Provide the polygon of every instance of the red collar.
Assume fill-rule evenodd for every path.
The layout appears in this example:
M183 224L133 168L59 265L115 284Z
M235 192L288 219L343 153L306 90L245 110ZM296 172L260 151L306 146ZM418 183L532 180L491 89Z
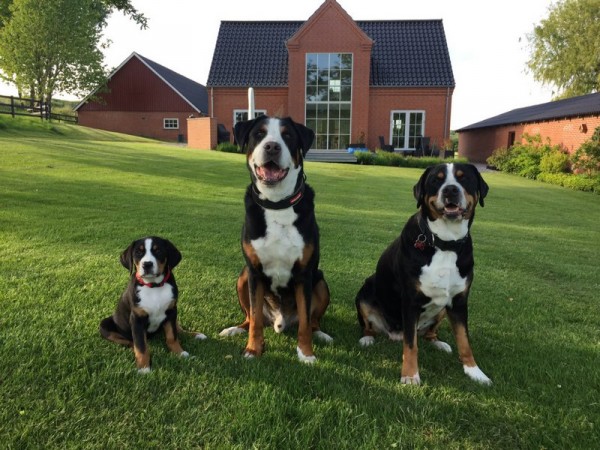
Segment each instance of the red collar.
M136 279L138 283L144 286L152 288L158 287L162 287L170 278L171 277L171 273L169 269L167 267L167 272L164 276L163 280L159 283L149 283L144 280L140 275L140 274L136 272Z

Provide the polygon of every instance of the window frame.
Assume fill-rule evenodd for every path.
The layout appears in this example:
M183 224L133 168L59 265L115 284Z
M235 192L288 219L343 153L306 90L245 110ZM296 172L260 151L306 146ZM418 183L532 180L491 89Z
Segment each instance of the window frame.
M179 120L179 118L167 117L169 118L163 118L163 129L168 130L176 130L180 129ZM168 122L172 122L173 124L172 126L168 126Z
M388 141L393 145L395 149L404 150L416 150L417 138L425 136L426 122L426 110L416 110L412 109L410 110L391 110L390 115L390 124L388 137ZM408 132L405 131L404 137L404 141L401 146L395 144L399 143L399 135L394 135L394 115L396 114L403 115L402 122L403 120L403 126ZM411 114L421 114L420 132L411 135L410 132L413 128L413 125L410 120L411 118ZM413 138L413 146L410 145L411 137Z

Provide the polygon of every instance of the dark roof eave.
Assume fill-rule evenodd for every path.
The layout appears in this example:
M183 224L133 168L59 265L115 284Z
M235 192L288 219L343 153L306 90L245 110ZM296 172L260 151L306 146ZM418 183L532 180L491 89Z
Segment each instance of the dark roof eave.
M541 119L513 122L498 123L489 125L475 126L469 126L454 130L458 133L466 131L478 130L482 130L488 128L494 128L501 127L522 125L555 121L577 118L583 118L596 115L600 115L600 111L595 112L582 113L545 118Z

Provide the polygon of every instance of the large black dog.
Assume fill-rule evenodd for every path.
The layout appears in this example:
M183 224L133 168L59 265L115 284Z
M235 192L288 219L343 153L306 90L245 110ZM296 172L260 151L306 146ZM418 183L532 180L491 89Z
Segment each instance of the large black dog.
M314 191L305 181L303 160L314 139L314 131L287 118L272 118L263 116L253 120L237 123L234 132L237 142L246 154L251 180L245 195L245 220L241 236L242 249L246 263L236 283L239 302L245 314L245 321L240 325L224 329L219 335L228 336L248 331L249 335L244 355L248 357L260 356L264 350L264 326L272 326L278 334L290 325L298 324L298 336L297 355L302 362L315 362L312 343L313 335L329 343L332 338L320 330L320 321L330 301L329 288L319 267L319 232L314 211Z
M473 277L473 250L470 229L478 201L482 207L489 188L474 165L468 164L441 164L427 169L413 189L419 211L408 220L400 235L383 253L378 262L375 274L366 279L356 298L357 316L364 333L359 343L366 346L373 343L375 333L386 333L390 339L403 340L403 362L400 381L406 384L420 384L417 356L417 336L422 335L440 349L451 353L451 346L437 339L437 330L446 314L450 320L465 373L475 381L490 385L490 380L476 365L469 342L467 320L467 302Z

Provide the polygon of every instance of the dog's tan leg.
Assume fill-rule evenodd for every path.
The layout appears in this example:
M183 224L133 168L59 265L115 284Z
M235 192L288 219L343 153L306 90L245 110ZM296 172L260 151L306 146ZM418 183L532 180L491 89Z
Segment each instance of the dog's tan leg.
M430 342L433 346L439 350L449 353L453 352L452 351L451 347L445 342L438 340L438 331L441 325L443 320L446 316L446 310L444 309L436 316L434 324L429 328L424 336L425 339Z
M264 322L263 313L264 297L265 291L263 282L257 279L255 288L252 290L252 283L249 283L250 312L249 317L249 339L244 354L248 358L262 355L264 344Z
M171 321L166 321L163 327L165 335L166 344L170 351L179 355L184 356L189 356L188 352L184 351L182 347L178 338L176 330L173 326Z
M401 373L401 382L404 384L413 384L420 385L420 379L418 367L418 347L417 340L416 325L414 325L414 329L412 331L412 336L407 336L407 332L404 332L403 343L403 361Z
M219 335L224 337L238 334L248 332L250 324L250 300L248 278L248 269L246 265L238 277L236 287L239 303L245 315L244 321L239 325L226 328L221 331Z
M311 363L316 360L312 347L312 332L309 320L308 306L305 291L305 287L304 283L298 283L295 287L295 293L298 317L298 345L297 350L299 359L304 362Z
M313 336L324 342L329 343L333 341L333 338L320 330L320 319L323 317L330 302L330 293L326 281L323 279L316 284L313 289L311 305L311 329L313 333Z
M475 381L484 384L488 385L492 383L490 379L481 371L475 361L469 340L468 330L465 320L459 320L453 311L448 314L456 341L458 349L459 357L462 363L465 374Z
M136 362L136 365L138 369L138 372L143 373L150 371L150 354L147 341L147 338L145 334L142 337L142 342L137 342L137 338L133 345Z

